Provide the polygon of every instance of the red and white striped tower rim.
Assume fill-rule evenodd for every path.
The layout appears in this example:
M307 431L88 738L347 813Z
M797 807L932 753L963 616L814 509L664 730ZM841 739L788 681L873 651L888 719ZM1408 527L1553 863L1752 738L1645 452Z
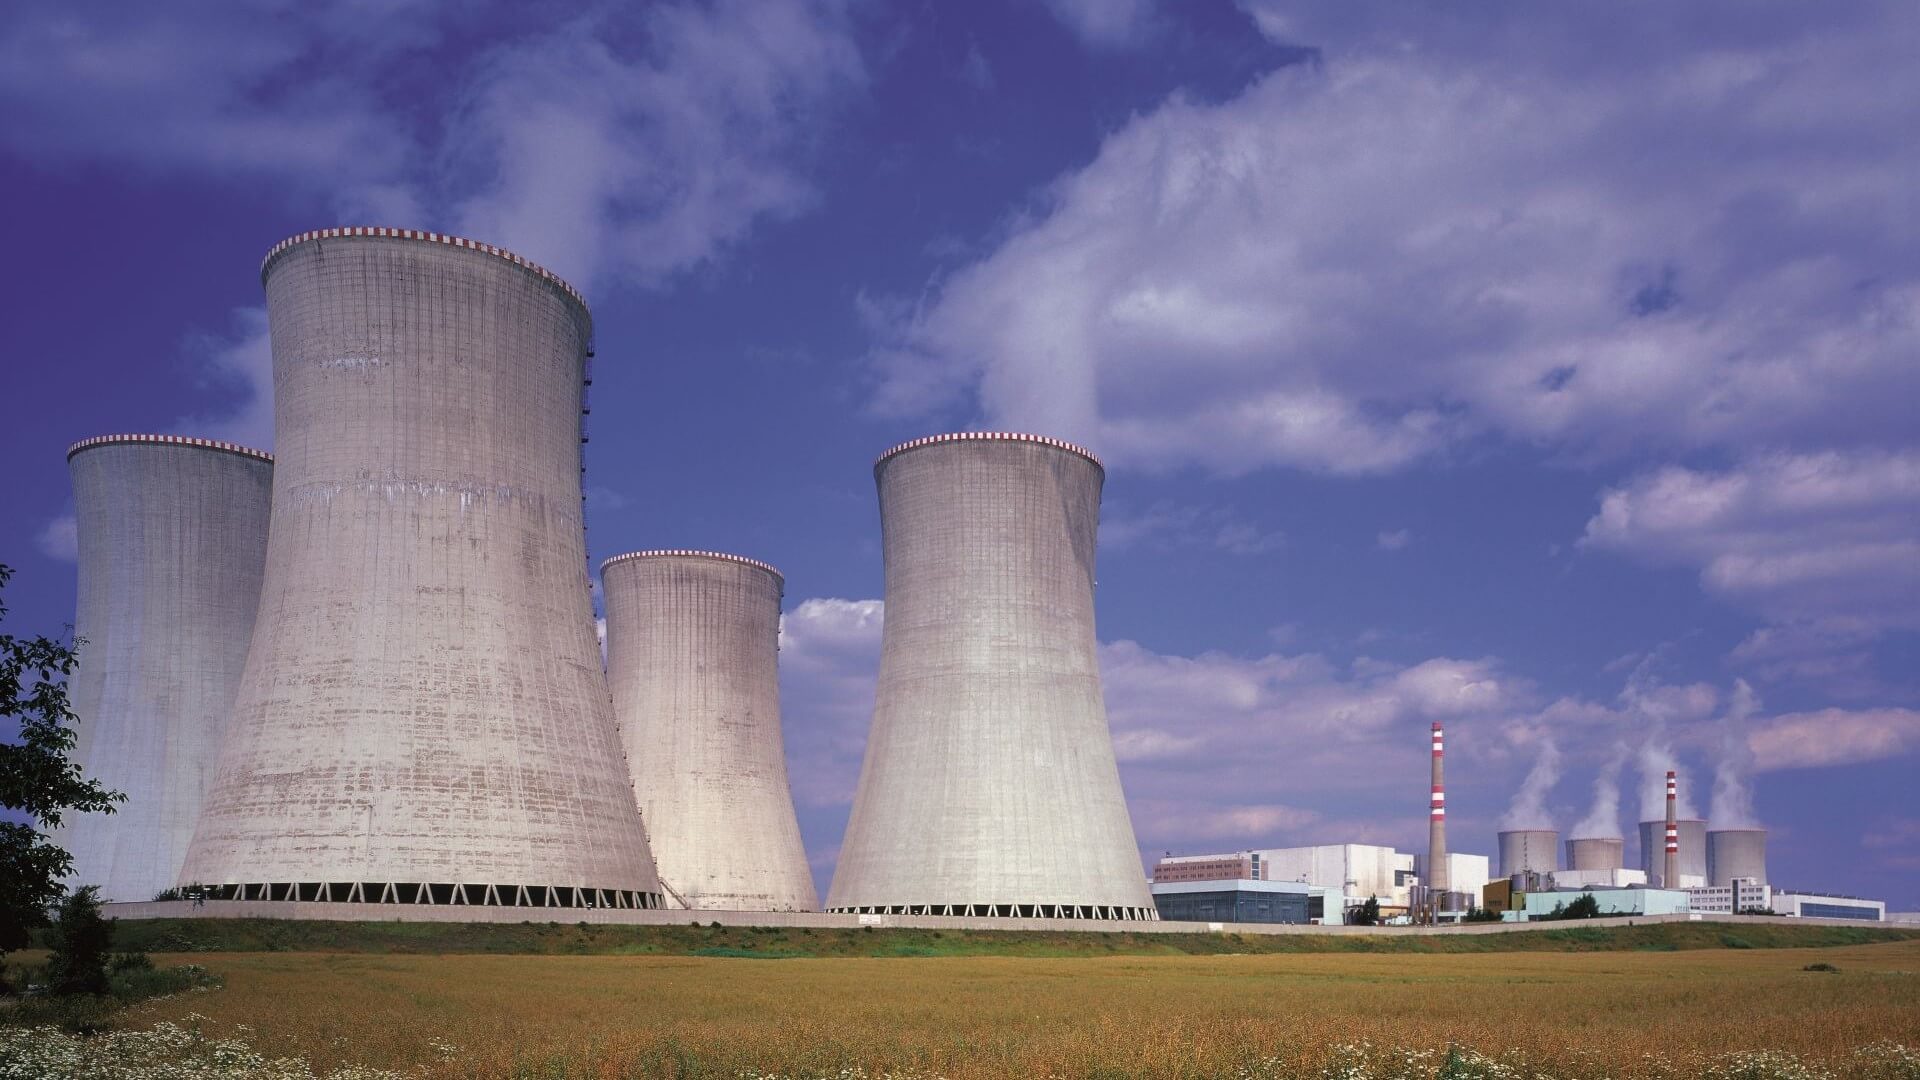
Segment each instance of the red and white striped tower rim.
M186 436L154 434L111 434L84 439L71 445L66 456L70 459L81 451L105 445L143 444L185 446L227 452L270 463L274 460L271 453L229 442Z
M1013 432L956 432L923 437L899 444L882 453L875 461L875 468L902 452L926 446L945 443L971 441L1005 441L1029 443L1047 446L1081 456L1104 471L1104 463L1089 450L1076 444L1052 437L1034 434Z
M300 233L281 241L269 249L261 265L261 277L264 282L274 262L289 249L300 244L321 239L373 237L435 243L478 252L499 258L519 267L552 284L586 311L588 306L582 294L562 278L543 267L514 253L487 243L431 231L385 227L355 226L314 230Z
M778 569L767 563L743 556L713 551L689 549L652 549L621 554L609 558L600 565L603 576L609 567L625 562L646 559L701 558L717 560L744 565L769 573L783 586L785 577Z

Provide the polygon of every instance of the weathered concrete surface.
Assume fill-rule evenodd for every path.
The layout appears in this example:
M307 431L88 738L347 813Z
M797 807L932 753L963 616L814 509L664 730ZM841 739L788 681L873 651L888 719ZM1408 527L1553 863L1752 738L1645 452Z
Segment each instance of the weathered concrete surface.
M1549 873L1558 869L1559 849L1558 831L1548 829L1503 830L1497 834L1498 848L1498 878L1507 878L1522 872Z
M783 911L816 909L818 904L788 785L779 700L777 660L782 578L771 566L717 553L656 551L617 556L602 566L607 624L608 674L636 793L660 875L672 894L694 908Z
M1567 843L1567 869L1579 871L1593 871L1624 869L1624 839L1615 837L1583 837L1570 839Z
M88 776L129 797L114 814L71 815L57 840L74 855L73 885L98 885L105 900L145 901L173 885L186 853L239 685L257 607L266 553L272 472L271 458L258 451L176 436L127 435L88 440L69 452L79 550L76 636L83 639L70 697L79 722L76 760Z
M1588 919L1575 924L1552 922L1458 924L1434 927L1229 923L897 915L862 915L828 912L781 912L667 909L640 910L490 907L261 901L208 901L198 905L184 901L108 904L105 915L121 919L192 918L223 919L250 918L318 921L391 921L459 923L581 922L602 925L707 925L854 929L866 926L918 929L1049 932L1368 936L1477 935L1682 922L1783 924L1779 916L1666 915ZM1794 918L1791 925L1886 928L1892 924L1840 919Z
M1096 654L1093 601L1096 534L1104 469L1085 451L1036 437L973 433L916 441L885 454L875 466L883 528L886 616L875 709L859 787L827 904L831 909L896 908L905 905L1095 905L1155 917L1119 780L1103 700Z
M1708 874L1706 845L1707 823L1699 819L1678 819L1677 824L1679 837L1678 872L1683 881L1696 878L1704 884ZM1649 884L1662 885L1664 880L1665 840L1665 820L1640 822L1639 831L1641 860L1639 868L1647 873Z
M577 886L656 894L658 889L623 757L593 628L582 525L580 454L583 367L592 329L586 308L558 280L503 253L431 236L328 235L308 234L276 249L263 272L274 356L277 453L271 532L258 621L219 770L180 876L183 883L392 882Z
M1705 834L1709 885L1725 887L1735 878L1751 878L1763 883L1768 883L1766 863L1766 830L1757 828L1712 829Z

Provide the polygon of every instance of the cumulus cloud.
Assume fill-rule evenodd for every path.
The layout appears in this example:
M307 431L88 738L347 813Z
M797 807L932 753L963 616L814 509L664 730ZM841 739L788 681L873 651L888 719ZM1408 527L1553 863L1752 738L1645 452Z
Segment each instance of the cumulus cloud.
M1855 764L1899 757L1920 749L1920 711L1906 708L1888 708L1853 710L1830 708L1811 712L1783 714L1756 724L1748 740L1758 769L1765 771Z
M1381 550L1396 551L1405 548L1411 541L1411 534L1409 529L1402 529L1381 532L1377 535L1376 544Z
M1048 10L1078 38L1090 48L1110 50L1127 48L1141 44L1147 39L1156 11L1156 0L1042 0Z
M783 718L794 798L805 808L834 807L852 803L873 706L885 605L878 599L814 598L802 602L782 617L780 631L780 672Z
M51 518L35 536L35 545L46 557L63 562L76 562L78 557L77 534L77 523L74 514L68 513Z
M363 0L241 5L195 0L166 5L108 2L78 6L32 0L0 30L0 101L9 116L0 144L35 160L103 161L164 174L187 173L252 184L267 182L354 222L466 231L539 261L584 287L611 276L650 285L715 258L763 220L800 213L813 197L804 173L813 139L865 74L839 0L681 0L632 11L579 2L527 19L504 5L412 0L370 8Z
M1449 6L1388 32L1386 20L1355 27L1317 63L1279 69L1219 105L1176 96L1113 132L1089 165L1054 182L1042 207L982 259L939 281L929 302L893 308L875 338L882 411L975 407L989 423L1089 441L1118 463L1170 468L1195 462L1228 473L1278 465L1335 473L1382 472L1437 458L1487 433L1578 458L1761 445L1853 445L1911 436L1905 403L1920 395L1920 283L1906 179L1920 164L1903 103L1920 89L1900 45L1920 18L1909 6L1875 5L1807 18L1682 17L1641 5L1613 18L1624 41L1599 64L1557 12L1504 11L1480 20ZM1339 21L1297 20L1304 32Z
M226 441L260 449L272 449L274 433L272 353L265 308L251 307L233 311L229 329L225 334L197 333L190 335L185 347L198 366L200 377L215 397L227 399L228 405L174 421L174 433Z

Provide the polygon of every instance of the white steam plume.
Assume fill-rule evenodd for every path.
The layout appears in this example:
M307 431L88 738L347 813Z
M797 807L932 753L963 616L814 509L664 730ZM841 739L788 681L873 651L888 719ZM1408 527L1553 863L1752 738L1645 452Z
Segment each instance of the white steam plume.
M1560 776L1560 751L1551 736L1542 736L1539 741L1537 755L1533 765L1515 795L1502 823L1503 829L1552 829L1551 817L1546 807L1547 798Z
M1721 738L1711 803L1711 822L1715 828L1759 828L1760 824L1754 809L1750 779L1753 768L1753 754L1748 742L1748 719L1759 711L1761 703L1757 694L1744 680L1737 680L1728 710L1721 722Z
M1574 826L1569 839L1598 838L1621 838L1620 817L1620 777L1628 752L1625 744L1617 744L1613 754L1597 775L1593 788L1594 796L1592 807L1587 817Z
M1640 821L1664 821L1666 813L1665 773L1672 770L1679 773L1676 811L1678 819L1692 819L1698 816L1691 798L1691 776L1681 769L1663 724L1650 733L1638 752L1640 775Z

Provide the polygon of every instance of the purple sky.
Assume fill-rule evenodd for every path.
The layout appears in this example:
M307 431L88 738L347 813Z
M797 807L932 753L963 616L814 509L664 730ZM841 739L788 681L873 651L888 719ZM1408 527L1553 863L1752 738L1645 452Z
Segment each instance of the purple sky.
M534 9L486 0L25 3L0 16L0 167L9 241L0 559L19 567L8 630L56 629L73 617L73 538L63 447L90 434L155 430L272 443L259 257L286 234L339 223L449 230L509 247L562 273L590 295L599 332L589 482L594 560L641 547L718 547L774 562L789 580L783 675L795 797L823 893L858 774L882 618L872 457L903 438L973 426L1037 431L1089 444L1109 461L1099 602L1109 709L1142 854L1338 841L1423 842L1426 726L1447 720L1455 846L1490 853L1500 823L1629 826L1672 761L1697 812L1769 825L1775 883L1920 902L1920 131L1920 10L1908 3L1535 5L1094 0L901 5L733 0Z

